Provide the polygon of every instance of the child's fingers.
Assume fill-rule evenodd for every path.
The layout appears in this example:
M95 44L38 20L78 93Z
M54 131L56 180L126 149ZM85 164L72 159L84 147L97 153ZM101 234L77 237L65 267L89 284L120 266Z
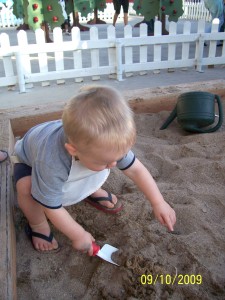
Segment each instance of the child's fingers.
M88 251L88 255L91 256L93 255L93 247L91 242L91 245ZM91 238L92 242L95 242L95 238L91 235Z
M88 255L91 256L93 256L93 248L91 246L88 252Z
M93 248L91 243L90 247L87 248L80 251L84 254L86 254L86 253L90 256L94 255L93 254Z
M163 223L161 223L167 227L169 231L173 231L173 227L170 217L164 217L166 218L161 218L163 219Z
M161 216L158 217L159 222L163 225L166 225L166 223L163 217Z
M167 229L168 227L169 231L173 231L174 230L174 226L176 222L176 216L174 210L173 213L171 215L170 214L166 223L167 225Z
M173 231L174 230L172 221L171 220L170 218L166 224L169 231Z
M166 226L167 227L169 231L173 231L174 229L173 227L175 223L176 218L174 217L176 216L172 216L168 215L170 216L160 217L160 219L159 220L161 224Z

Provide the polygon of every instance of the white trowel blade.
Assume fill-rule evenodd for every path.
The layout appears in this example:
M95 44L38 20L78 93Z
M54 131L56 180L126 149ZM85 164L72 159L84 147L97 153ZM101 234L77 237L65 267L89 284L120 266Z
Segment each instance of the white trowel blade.
M118 264L114 262L111 258L111 256L114 252L118 251L118 249L108 244L106 244L98 251L97 256L98 256L103 259L115 265L119 266Z

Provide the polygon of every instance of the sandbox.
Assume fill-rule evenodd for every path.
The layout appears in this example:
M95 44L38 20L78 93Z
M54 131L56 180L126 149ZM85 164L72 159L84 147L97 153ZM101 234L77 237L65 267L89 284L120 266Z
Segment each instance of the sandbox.
M0 291L2 299L17 299L17 291L18 283L20 292L18 299L22 299L21 293L25 293L25 300L29 293L24 286L29 283L28 275L23 273L19 267L19 274L17 274L16 266L18 265L18 252L21 256L21 251L15 247L21 242L21 229L17 223L15 232L15 222L19 222L15 218L14 207L16 202L12 174L12 165L8 162L0 164L1 176L1 187L0 210L1 214L0 227L0 239L1 243L0 252ZM127 279L127 275L125 269L118 273L110 266L96 265L96 261L93 262L93 258L86 258L74 252L74 255L78 257L78 262L85 263L85 259L92 267L87 267L90 273L91 271L94 279L98 274L103 283L103 274L98 273L107 271L106 267L114 277L105 274L105 280L115 281L115 286L109 284L109 291L105 287L101 288L99 284L97 289L102 291L98 295L94 288L88 288L83 282L83 290L86 290L85 295L80 287L77 295L71 294L71 299L79 298L88 299L101 299L97 297L104 299L112 299L118 297L121 299L143 299L146 297L160 296L166 299L180 294L171 288L171 283L163 283L158 281L157 285L161 284L160 291L154 288L153 284L133 282L134 279ZM159 87L147 89L123 92L125 96L135 113L143 115L167 111L162 117L168 116L168 112L174 108L178 95L185 92L192 91L207 91L219 95L224 102L225 98L225 80L216 80L218 81L203 82L185 85L170 86L161 88ZM0 148L5 149L12 153L16 137L22 136L28 129L37 124L49 120L59 119L67 99L66 98L64 103L58 103L54 105L38 105L30 107L24 107L8 110L0 111L1 120L0 121L1 134L0 139ZM141 275L150 275L147 273L154 269L155 277L158 269L158 275L166 274L162 268L163 262L159 262L155 270L146 257L143 246L141 258L139 262L135 261L135 256L127 260L123 268L127 267L131 277L136 272L140 279ZM130 193L127 197L135 197L132 193L134 187L129 183L125 182L122 190L120 191L121 197ZM215 298L222 296L221 287L221 279L213 278L215 289ZM171 248L167 248L164 250L174 257L176 251L174 243L178 241L170 240ZM157 172L158 164L153 164L153 175L157 180L160 176L160 170ZM184 206L186 201L179 203L174 200L172 204L182 211L181 203ZM67 254L73 251L68 243L65 241ZM166 196L165 183L159 181L159 184ZM140 135L139 144L144 143L143 129ZM59 273L62 272L63 265L59 266L55 263L55 267ZM206 217L209 207L200 207ZM37 263L41 258L40 253L32 259ZM143 121L138 117L137 122L146 122L147 127L148 118L143 117ZM152 225L156 232L160 232L160 225ZM129 210L125 211L125 216L132 218L132 214ZM71 270L71 277L74 273L74 286L77 274L75 270ZM37 291L36 299L43 299L41 292ZM220 141L219 133L222 140L222 131L215 134L217 135L216 141ZM86 220L86 223L82 226L88 226L92 225L90 220ZM104 241L104 237L100 235L96 234L99 240ZM218 163L217 167L222 174L223 170ZM81 206L75 213L75 215L84 208ZM118 226L122 225L117 221L112 218L110 222L118 222ZM90 286L93 285L91 275L89 279ZM123 285L130 281L130 288ZM183 291L190 296L194 299L192 293ZM177 270L185 276L185 270ZM217 240L215 235L215 243L222 238L219 236ZM119 291L115 292L116 286L120 286ZM164 237L165 232L161 232L159 236ZM151 251L147 249L150 254L154 253L155 248ZM157 242L157 238L152 238L152 242ZM123 237L129 243L129 237ZM220 258L223 265L224 256ZM138 239L138 233L135 233L135 238ZM148 284L148 288L140 289ZM182 238L188 235L186 231ZM189 239L195 239L192 236L188 236ZM176 273L175 269L170 271L172 277L172 271ZM185 251L182 247L178 251ZM144 281L148 277L141 277ZM56 299L53 292L52 299ZM201 145L207 144L204 140ZM24 264L29 262L21 260ZM178 163L175 168L180 168ZM102 217L97 214L97 219ZM34 249L29 249L28 254ZM185 287L190 286L190 281ZM66 294L65 299L70 299ZM139 148L135 149L139 154ZM195 204L188 202L190 206ZM141 219L144 213L140 213ZM124 245L116 245L122 248ZM194 255L194 249L190 255ZM134 264L138 265L135 270ZM216 211L214 218L217 218ZM179 221L178 226L183 222ZM121 277L118 283L118 276ZM144 160L149 159L144 156ZM128 207L132 204L128 202ZM196 254L196 264L198 254ZM202 271L205 266L201 266ZM201 295L196 294L196 298ZM63 299L61 295L58 299ZM193 138L196 140L198 135ZM145 206L141 207L146 210ZM138 194L138 198L142 197ZM207 198L207 194L203 197ZM165 278L161 276L161 280ZM214 278L217 275L213 274ZM57 260L59 258L53 257ZM24 282L22 279L24 275ZM192 234L196 231L193 230ZM125 283L121 284L124 280Z

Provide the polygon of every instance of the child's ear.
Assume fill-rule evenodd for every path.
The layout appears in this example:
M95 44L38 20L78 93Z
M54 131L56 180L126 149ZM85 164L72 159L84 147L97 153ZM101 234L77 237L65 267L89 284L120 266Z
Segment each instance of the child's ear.
M65 147L68 152L71 156L75 156L77 152L76 147L75 147L69 143L65 143Z

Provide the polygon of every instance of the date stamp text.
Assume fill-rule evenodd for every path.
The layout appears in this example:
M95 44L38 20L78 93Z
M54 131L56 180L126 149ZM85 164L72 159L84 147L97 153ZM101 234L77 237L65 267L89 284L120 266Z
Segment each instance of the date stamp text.
M147 275L144 274L140 276L140 283L143 285L155 285L158 283L162 285L175 285L173 284L182 285L201 285L203 281L202 275L198 274L176 274L172 275L168 274L154 274L156 275L151 274L147 274Z

